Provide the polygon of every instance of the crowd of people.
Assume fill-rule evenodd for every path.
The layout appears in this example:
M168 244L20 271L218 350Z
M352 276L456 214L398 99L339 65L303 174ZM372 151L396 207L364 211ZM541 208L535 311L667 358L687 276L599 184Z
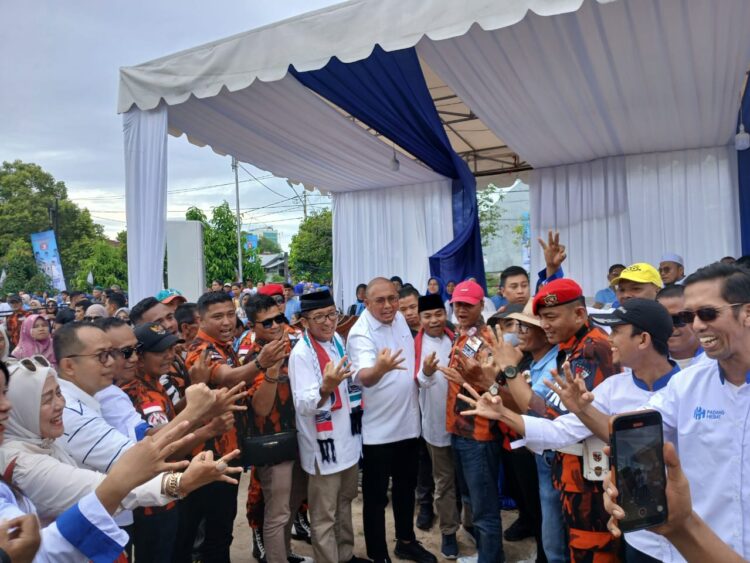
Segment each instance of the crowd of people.
M750 260L726 258L686 275L683 258L667 252L657 267L643 262L609 267L606 287L587 301L579 284L562 271L567 249L552 232L542 244L546 265L533 282L524 267L507 267L490 296L474 278L458 281L428 279L424 294L398 277L377 277L356 287L354 303L340 311L328 286L214 281L194 304L171 288L131 305L120 287L47 296L9 295L0 306L0 389L0 561L48 561L229 562L239 495L239 473L250 470L245 510L252 537L252 555L261 563L297 563L311 560L295 553L292 540L311 543L315 563L390 562L390 557L426 563L442 558L493 563L505 561L504 543L534 538L537 562L730 561L750 557L750 458ZM661 412L666 443L668 522L655 529L621 533L616 522L625 516L615 486L608 480L609 417L645 407ZM417 538L414 528L440 533L439 553L430 552ZM503 508L516 507L518 518L503 531ZM362 522L354 522L351 505L362 491ZM364 530L364 553L355 554L355 529ZM390 503L395 529L389 531L384 513ZM470 553L458 538L459 531L476 547Z

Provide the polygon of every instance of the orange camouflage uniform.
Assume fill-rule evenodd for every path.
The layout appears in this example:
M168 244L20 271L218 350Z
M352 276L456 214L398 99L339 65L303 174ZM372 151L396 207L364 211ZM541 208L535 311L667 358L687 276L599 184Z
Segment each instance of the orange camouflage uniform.
M208 386L213 389L217 387L216 373L223 364L232 367L237 367L239 363L231 344L218 341L200 329L189 347L185 363L186 370L199 361L205 349L209 350L208 360L211 364ZM209 440L205 443L205 447L196 447L196 453L201 450L210 449L217 458L228 454L238 448L238 431L236 427L226 433ZM242 428L243 417L236 416L238 424Z
M158 380L140 372L135 379L121 386L122 390L127 394L134 406L144 420L152 427L156 427L166 424L175 417L174 407L164 388ZM176 506L176 502L171 502L164 506L143 507L136 509L146 516L170 510Z
M6 318L6 329L9 341L10 341L11 347L17 346L20 340L21 332L21 327L24 319L27 315L27 313L23 311L16 311Z
M563 507L563 517L570 534L569 546L572 560L577 563L609 563L620 561L619 544L607 530L608 515L604 509L601 482L583 479L583 461L581 457L557 452L552 468L552 480L554 487L560 491ZM606 334L600 328L585 325L567 341L559 344L557 363L558 373L563 374L562 365L567 360L574 376L582 376L588 390L592 390L609 376L620 372L619 366L613 363L610 345ZM567 412L556 393L550 390L544 399L534 393L529 407L533 414L552 419Z

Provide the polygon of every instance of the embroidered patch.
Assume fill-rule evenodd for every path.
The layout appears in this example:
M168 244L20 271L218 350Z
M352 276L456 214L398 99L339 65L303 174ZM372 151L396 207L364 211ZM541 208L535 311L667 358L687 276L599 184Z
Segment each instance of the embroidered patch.
M556 294L549 294L545 296L544 296L543 300L545 305L548 306L552 306L557 305L558 301L558 298Z

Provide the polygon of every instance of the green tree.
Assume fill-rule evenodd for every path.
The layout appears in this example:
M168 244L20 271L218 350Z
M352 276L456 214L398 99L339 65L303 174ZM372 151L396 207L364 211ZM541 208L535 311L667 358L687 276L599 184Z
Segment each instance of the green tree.
M51 291L51 281L48 276L38 269L33 254L31 242L21 239L16 239L10 245L2 261L7 276L1 290L6 293L17 293L21 290L40 294L44 291Z
M500 228L500 223L502 216L502 211L500 207L497 203L501 203L504 197L499 188L493 184L489 184L484 190L477 192L477 203L482 244L487 245L498 236Z
M280 245L272 239L264 237L259 237L257 249L260 254L276 254L282 252Z
M204 256L207 279L225 281L236 280L238 276L237 267L237 220L228 203L226 201L213 209L210 221L204 212L196 207L190 207L186 213L186 219L203 222L204 227ZM263 268L255 250L248 250L243 247L243 276L256 282L265 279Z
M88 271L92 272L95 284L106 287L116 284L127 289L127 261L124 255L124 248L122 244L117 245L105 240L99 240L93 244L91 254L80 263L80 267L72 280L72 286L77 289L90 289L87 281Z
M332 280L332 257L333 253L332 234L332 212L327 209L319 212L314 212L301 223L297 234L292 237L290 248L289 265L293 279L323 283Z
M67 190L63 182L57 180L38 165L17 160L13 162L3 162L0 168L0 263L4 260L15 241L22 240L28 242L31 234L57 227L56 237L64 273L69 280L75 278L83 261L91 255L94 244L98 241L104 240L103 227L94 223L88 211L80 208L67 198Z

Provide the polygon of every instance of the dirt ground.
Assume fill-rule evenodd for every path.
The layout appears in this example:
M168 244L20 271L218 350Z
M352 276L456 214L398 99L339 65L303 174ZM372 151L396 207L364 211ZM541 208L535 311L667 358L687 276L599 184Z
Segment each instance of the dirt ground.
M232 563L253 563L251 537L244 510L247 497L248 473L244 473L240 485L238 499L238 512L234 527L234 539L231 552ZM534 561L536 550L535 543L531 538L518 542L504 542L504 548L507 562L512 563L526 561ZM360 494L353 504L353 516L355 532L355 555L366 557L362 522L362 500ZM438 561L443 562L450 561L443 558L439 555L441 538L437 522L430 531L423 531L415 528L417 539L422 542L425 548L438 556ZM464 533L459 531L458 536L460 551L460 555L470 555L476 552L473 544L467 541ZM312 557L312 549L310 545L293 540L292 545L294 551L299 554ZM392 533L394 529L392 512L387 508L386 512L387 530L391 531L390 538L392 540L391 554L393 561L399 560L392 553L395 542ZM514 511L503 511L502 516L504 529L516 519L518 513Z

